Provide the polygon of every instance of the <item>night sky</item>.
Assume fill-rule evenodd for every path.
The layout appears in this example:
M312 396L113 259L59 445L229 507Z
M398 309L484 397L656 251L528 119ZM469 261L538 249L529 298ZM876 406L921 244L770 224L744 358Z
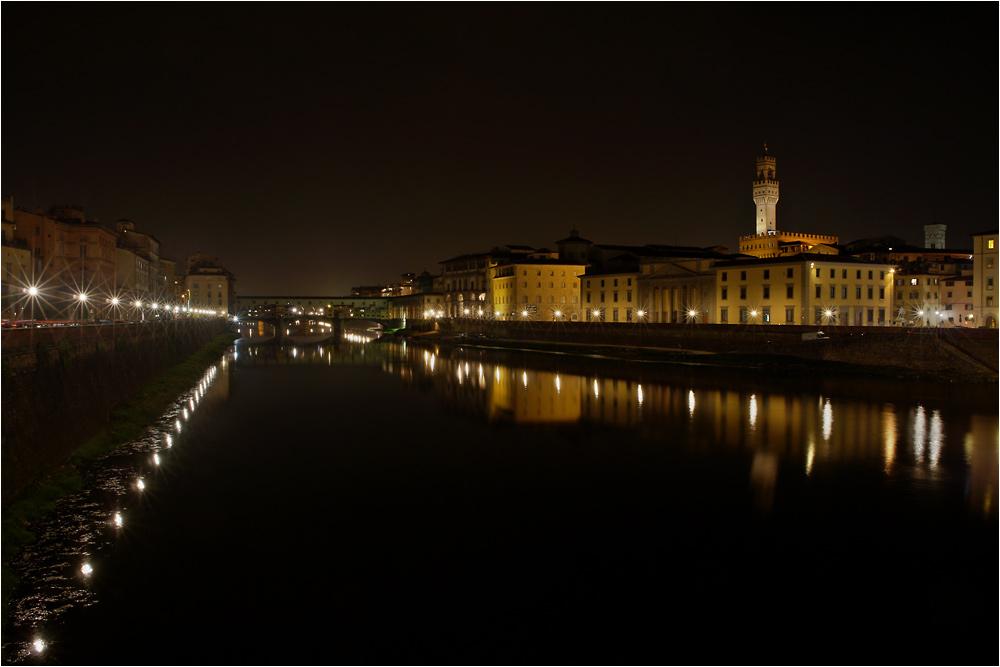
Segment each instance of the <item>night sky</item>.
M440 260L508 243L551 248L573 228L595 243L737 246L738 236L755 231L751 183L764 141L777 161L781 190L776 219L780 230L839 235L842 242L888 233L922 246L924 224L948 224L948 246L972 247L968 234L998 226L997 3L835 4L741 3L538 4L146 3L4 3L2 189L20 207L75 203L108 226L124 217L164 241L164 255L179 260L200 250L236 273L238 294L342 295L353 285L394 283L404 271L438 273Z

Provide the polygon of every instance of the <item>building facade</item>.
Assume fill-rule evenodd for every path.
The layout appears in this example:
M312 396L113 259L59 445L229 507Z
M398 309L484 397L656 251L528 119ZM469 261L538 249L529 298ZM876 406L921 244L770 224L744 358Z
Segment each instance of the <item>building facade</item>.
M490 267L492 308L494 317L510 320L521 318L545 321L580 321L583 316L580 304L580 276L586 271L586 264L563 262L554 258L555 253L551 253L552 257L544 258L536 255L536 259L526 259L510 263L497 263Z
M725 324L787 324L833 326L887 326L891 324L893 299L893 271L891 266L848 257L817 254L801 254L796 256L719 262L715 265L716 281L717 322Z
M973 235L974 244L973 255L974 266L973 271L973 320L981 327L996 328L998 321L997 288L998 268L998 232L994 231L982 232Z

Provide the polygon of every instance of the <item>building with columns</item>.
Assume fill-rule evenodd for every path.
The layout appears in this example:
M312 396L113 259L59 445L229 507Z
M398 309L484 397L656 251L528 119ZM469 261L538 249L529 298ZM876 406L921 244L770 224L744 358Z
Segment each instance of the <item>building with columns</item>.
M779 198L779 185L775 158L769 154L765 143L763 156L758 157L756 175L752 185L752 195L756 208L755 233L739 237L739 253L765 258L803 253L820 254L839 254L837 247L839 240L838 236L779 231L776 222L776 208Z

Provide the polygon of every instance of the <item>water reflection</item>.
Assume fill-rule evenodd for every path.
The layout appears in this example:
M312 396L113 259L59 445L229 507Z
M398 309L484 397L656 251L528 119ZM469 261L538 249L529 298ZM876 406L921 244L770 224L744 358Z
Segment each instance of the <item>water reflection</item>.
M510 356L484 354L481 350L428 348L382 343L368 350L369 359L410 384L428 383L452 401L488 418L525 424L595 424L633 429L647 438L674 443L676 433L684 432L686 446L710 446L754 452L750 483L765 508L782 461L796 461L794 468L808 476L849 463L873 463L886 475L918 479L924 483L935 478L944 462L964 461L972 471L970 506L979 514L994 516L997 479L997 416L981 414L972 419L961 413L950 424L943 409L881 401L869 401L803 392L774 393L710 387L710 382L688 385L577 373L571 362L558 369L533 368L530 362L509 365ZM902 434L909 434L910 447L900 448ZM474 364L478 381L467 381ZM492 375L493 382L483 382L485 375ZM962 444L949 451L949 442Z
M85 470L85 489L59 501L56 511L31 525L36 539L4 565L16 573L19 580L9 607L9 622L5 623L3 657L5 664L50 659L50 651L59 648L58 634L46 632L46 628L58 626L65 615L76 609L92 606L98 602L97 585L106 555L126 532L125 511L142 494L150 492L156 486L157 472L170 467L173 444L182 444L181 420L192 422L206 400L219 404L229 397L229 379L224 359L207 371L195 387L175 401L141 439L125 444L100 459ZM130 513L129 526L135 525L135 517Z

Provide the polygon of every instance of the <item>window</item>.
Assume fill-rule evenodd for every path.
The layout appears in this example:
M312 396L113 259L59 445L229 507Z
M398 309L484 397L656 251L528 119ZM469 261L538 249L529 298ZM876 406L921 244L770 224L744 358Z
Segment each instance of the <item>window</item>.
M746 280L746 271L741 271L740 274L740 280Z
M871 301L874 297L874 288L870 285L867 289L867 298Z
M601 291L603 292L600 292L600 302L603 303L605 302L605 292Z
M842 286L841 291L841 296L842 300L847 298L848 289L846 286ZM860 297L860 293L858 296Z
M987 241L987 248L989 249L993 249L994 247L994 241L995 240L991 239Z
M720 323L728 323L728 308L723 306L720 310Z
M727 282L727 272L723 271L725 272L721 272L721 281L725 282L726 280Z
M885 287L880 287L879 290L879 299L884 301L885 297Z
M765 269L763 273L763 278L765 279L770 279L769 270Z
M632 286L632 280L633 279L629 278L627 280L627 286Z
M794 307L786 307L785 312L786 310L785 321L788 324L793 324L795 320L794 319Z
M856 286L856 294L855 299L860 300L862 296L862 289L860 286Z
M816 269L815 270L815 277L818 278L820 277L820 269L818 268Z
M764 285L766 286L763 286L763 298L765 299L769 299L770 297L770 288L768 285Z
M631 323L632 319L632 309L630 308L626 308L625 310L626 316L626 321Z
M987 277L987 285L986 290L990 290L994 289L994 279L993 277L989 277L988 279Z
M627 290L626 295L627 301L631 302L632 300L632 292L631 290Z
M619 294L617 290L616 290L614 291L613 292L613 302L618 302L618 296Z
M830 269L830 276L828 276L832 279L835 278L835 269Z
M787 285L786 288L786 298L790 299L794 298L794 285Z
M727 300L728 288L726 287L722 287L721 290L721 300Z
M857 273L856 278L861 280L862 274L861 270L857 270ZM870 275L869 277L871 277Z
M591 282L592 281L588 280L586 282L586 287L589 288L591 287Z
M605 281L602 279L600 282L600 287L605 287Z
M618 286L618 279L614 279L613 282L613 286L616 287Z
M788 268L786 273L786 277L791 278L795 277L794 276L794 269L792 268Z
M740 307L740 322L745 324L748 320L748 309L745 307Z
M873 279L873 271L868 271L868 278L869 280Z
M845 279L847 278L847 271L848 270L844 269L842 271L842 278Z
M746 286L745 286L741 286L740 289L740 299L746 300L747 288Z
M836 286L834 285L830 285L829 296L830 299L835 299L836 297Z
M591 294L588 290L588 292L586 292L586 303L591 303Z
M820 297L821 299L821 290L822 286L817 284L815 287L815 298L819 299Z

